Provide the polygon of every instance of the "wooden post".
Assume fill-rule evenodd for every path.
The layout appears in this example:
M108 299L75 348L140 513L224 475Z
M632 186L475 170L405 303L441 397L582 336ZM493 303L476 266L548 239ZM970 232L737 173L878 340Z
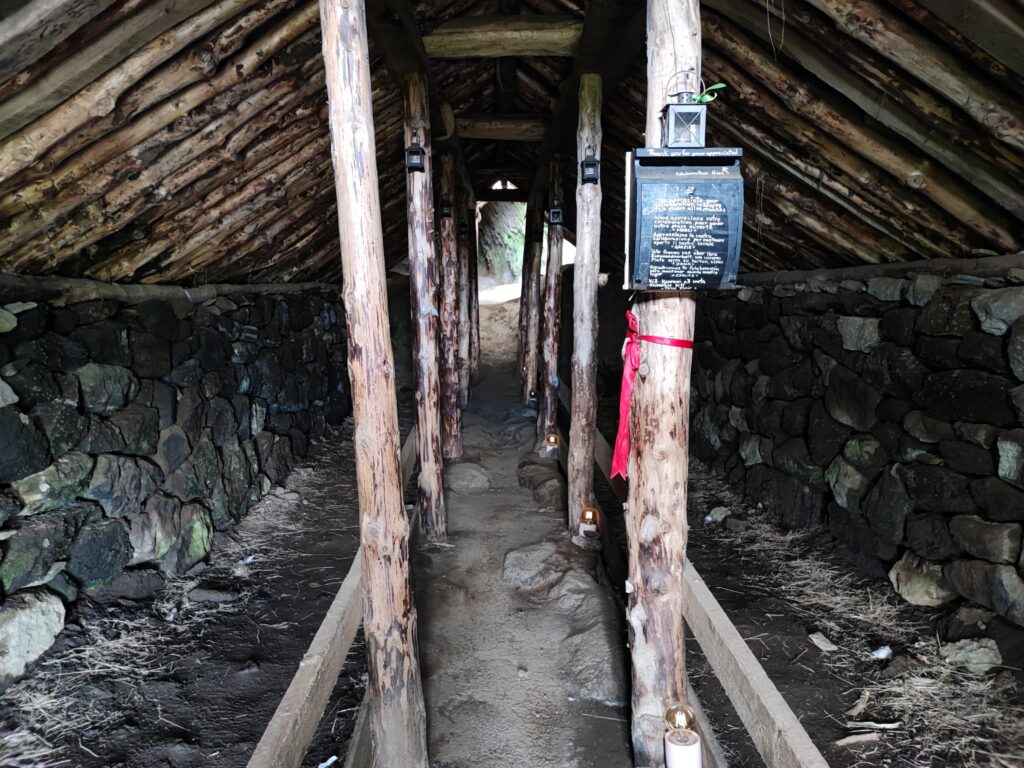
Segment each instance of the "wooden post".
M463 187L458 196L458 240L458 301L459 323L458 349L459 403L463 409L468 405L470 390L470 336L469 241L469 222L471 207L471 197Z
M576 194L576 256L574 264L573 302L574 342L572 357L572 396L568 467L568 519L572 530L584 507L594 507L593 486L594 439L597 405L596 378L597 374L598 292L602 191L600 183L584 183L578 170ZM579 119L577 139L577 167L588 155L600 159L602 138L601 116L602 100L602 85L600 75L585 74L580 77L579 92Z
M686 699L683 610L683 574L687 537L688 430L691 350L642 342L640 364L633 391L630 424L629 490L626 523L629 555L628 602L627 608L633 669L632 732L635 766L649 768L664 765L664 716L667 706ZM662 110L670 93L699 92L701 31L698 0L648 0L647 27L648 64L646 145L660 147ZM695 305L692 293L659 293L641 295L634 308L641 334L683 339L693 339Z
M392 346L390 339L365 11L363 1L320 0L320 8L335 181L348 338L348 365L352 389L357 485L361 513L360 524L364 595L364 629L368 662L368 684L373 699L373 732L380 764L428 768L425 711L417 649L416 610L411 593L409 559L410 525L404 508Z
M438 367L438 304L435 257L431 140L427 83L423 73L409 73L405 81L405 146L418 142L425 150L424 171L407 173L409 266L413 335L413 354L416 383L415 397L419 445L418 499L423 530L429 542L446 541L446 511L443 491L441 443L440 386Z
M526 375L526 343L528 319L529 315L528 308L529 281L531 268L530 259L532 251L529 229L531 219L535 205L532 197L526 202L523 250L521 273L521 285L518 328L517 359L520 373L524 383Z
M449 152L440 156L440 180L441 284L440 328L441 332L441 382L442 452L445 459L461 458L462 452L459 367L458 362L459 309L458 300L459 264L456 230L456 211L454 165L454 158Z
M543 222L544 212L540 199L531 199L527 209L526 246L528 251L526 285L526 331L524 343L524 358L523 397L524 403L537 399L540 341L540 328L541 262L543 247L542 241L544 228Z
M479 278L478 271L479 263L478 240L478 232L479 220L476 201L469 210L469 318L470 372L470 383L475 384L479 379L480 355L480 327Z
M560 306L563 227L559 224L548 221L548 257L544 293L543 316L542 365L539 398L538 431L538 451L544 456L557 456L557 446L549 442L552 436L557 436L558 391L559 387L558 365L560 326ZM561 175L558 155L551 159L549 210L562 207Z

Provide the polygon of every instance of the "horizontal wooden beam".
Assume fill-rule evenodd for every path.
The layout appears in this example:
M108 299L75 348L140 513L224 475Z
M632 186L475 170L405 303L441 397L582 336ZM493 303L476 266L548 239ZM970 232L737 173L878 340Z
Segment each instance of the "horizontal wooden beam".
M477 191L476 196L478 202L527 202L529 195L529 189L525 188L519 188L517 189L483 189Z
M427 55L432 58L498 58L514 56L570 56L574 54L584 23L575 16L551 15L521 16L482 15L455 19L439 26L422 38Z
M539 142L544 138L548 123L543 118L531 115L461 114L456 116L456 124L459 136L463 139L477 139L507 141Z

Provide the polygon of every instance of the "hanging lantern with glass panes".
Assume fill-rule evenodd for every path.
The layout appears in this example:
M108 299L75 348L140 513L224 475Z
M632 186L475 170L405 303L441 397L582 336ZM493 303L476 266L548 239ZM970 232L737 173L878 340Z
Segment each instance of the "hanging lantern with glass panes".
M706 104L694 101L693 93L679 93L677 103L670 103L663 109L662 132L662 146L669 148L701 148L705 147L706 115L707 109Z
M418 139L418 137L414 132L411 144L405 150L405 164L408 172L424 172L426 167L425 159L426 155L425 151Z
M564 222L564 217L563 210L560 205L556 204L549 209L549 224L554 225L562 225Z
M589 152L581 162L580 167L580 179L583 184L597 184L600 180L600 162L595 156L593 152Z

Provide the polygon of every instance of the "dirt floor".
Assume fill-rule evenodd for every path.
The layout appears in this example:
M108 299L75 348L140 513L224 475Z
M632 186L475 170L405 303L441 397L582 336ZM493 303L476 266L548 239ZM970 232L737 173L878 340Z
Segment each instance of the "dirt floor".
M238 768L245 765L286 688L349 567L359 541L350 425L345 425L314 446L310 457L289 474L285 488L273 489L236 528L217 537L210 563L199 573L173 580L154 598L135 600L111 597L103 602L84 602L74 609L56 645L29 676L0 698L0 765L4 768L49 768L53 766L148 768ZM359 639L333 694L329 707L304 766L317 766L334 755L342 756L365 688L365 666ZM405 407L402 420L407 428L410 415Z
M357 511L348 428L327 438L238 528L219 536L212 559L204 571L172 582L154 598L85 604L73 612L60 641L25 680L0 697L0 767L9 768L64 766L146 768L236 768L244 766L346 572L357 542ZM833 768L855 767L1024 766L1024 708L1011 671L977 676L950 669L936 657L933 615L899 603L885 584L865 580L831 554L827 541L812 534L785 534L697 466L691 467L690 557ZM588 741L618 749L625 738L624 716L570 703L544 650L520 644L516 654L487 655L484 636L468 627L445 650L444 625L431 623L446 607L437 601L421 608L426 690L452 691L459 681L445 680L465 658L467 673L480 674L496 663L515 677L495 676L487 687L492 697L532 676L564 697L557 707L535 706L537 724L571 722L575 735L549 750L568 749L565 764L616 766L616 758L594 762L590 748L578 755L575 746ZM315 767L344 752L366 679L357 643L304 765ZM688 660L692 678L734 767L763 765L695 644L690 644ZM497 589L502 554L530 543L527 538L488 542L484 530L467 522L453 493L453 538L477 539L477 563L463 563L469 599L479 578L483 589ZM516 304L482 306L482 348L513 360ZM499 441L469 449L484 463L502 494L514 494L513 473L522 445ZM509 718L530 714L526 699L517 695L489 714L478 706L476 724L531 738L542 731L509 730ZM521 635L533 620L530 594L498 602L481 591L474 598L506 612L510 635ZM451 728L455 718L430 725L441 768L475 764L510 765L492 753L489 763L462 763L440 743L461 735ZM466 419L500 422L491 432L500 438L517 419L514 407L471 410ZM425 551L420 563L427 575L443 575L448 551ZM601 430L614 435L615 394L601 403ZM489 514L508 517L521 513L518 496L494 504ZM815 630L824 633L838 648L826 655L808 641ZM613 522L621 510L605 487L599 499ZM705 522L704 516L720 505L731 511L725 522ZM870 740L854 746L836 746L836 740L866 732ZM886 644L894 651L891 660L873 660L870 654ZM893 730L846 726L873 722ZM500 380L508 387L514 380L510 369Z

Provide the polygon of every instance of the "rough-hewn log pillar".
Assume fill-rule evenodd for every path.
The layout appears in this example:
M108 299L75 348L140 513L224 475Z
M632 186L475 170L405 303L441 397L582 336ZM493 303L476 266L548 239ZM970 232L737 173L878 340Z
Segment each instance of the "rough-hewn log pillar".
M560 304L563 228L560 223L548 222L548 252L543 305L542 352L537 436L541 455L556 455L557 447L550 444L549 439L557 434L558 395L559 389L558 362L560 330ZM558 155L551 159L550 174L549 211L562 206L561 174Z
M525 365L527 325L528 321L528 286L530 271L531 241L529 235L529 224L535 204L531 197L526 204L522 263L521 272L521 290L520 294L517 342L517 353L518 369L524 381L526 372Z
M448 152L440 156L440 230L441 282L440 286L441 376L442 451L444 459L461 458L462 452L459 365L458 361L459 309L459 259L456 228L454 157Z
M459 382L460 388L459 402L462 409L468 405L470 392L470 301L469 274L470 270L469 263L469 221L472 209L470 194L463 188L458 195L458 258L459 262L458 293L459 326L458 349Z
M628 617L633 670L632 731L635 764L639 767L663 766L664 713L669 704L686 699L682 583L687 537L686 521L689 401L691 350L642 342L640 364L632 397L628 508L626 520L629 555ZM698 0L648 0L647 27L648 71L646 137L647 146L660 146L661 113L669 93L699 92L701 31ZM695 307L692 293L659 293L641 295L634 308L641 334L692 340Z
M407 182L409 266L413 336L413 356L416 381L415 400L417 416L418 451L420 468L418 479L420 518L427 540L437 542L446 541L446 511L443 490L442 470L438 333L438 300L436 278L436 254L434 246L434 226L431 139L427 82L422 73L410 73L405 80L405 137L406 147L417 141L425 150L425 166L423 172L409 172Z
M469 212L469 334L470 356L470 383L475 384L479 378L480 356L480 315L479 280L478 269L479 265L478 234L479 218L475 202Z
M532 198L527 208L526 243L527 257L525 266L528 271L525 280L525 320L523 395L524 403L537 399L540 341L541 260L543 248L544 216L543 206L539 198Z
M357 486L360 509L364 596L364 628L372 702L372 728L379 764L427 768L426 720L417 650L416 611L411 592L409 565L410 525L404 508L392 346L390 340L365 11L362 1L321 0L320 6L335 181L348 338L348 364L352 390Z
M574 264L573 299L572 403L568 463L568 513L570 529L574 526L583 507L594 507L593 488L594 434L596 426L597 394L596 390L598 315L597 300L599 272L602 191L600 183L583 183L582 174L578 172L576 194L576 256ZM577 137L577 165L590 155L600 160L602 136L601 118L602 88L600 75L585 74L580 76L579 93L579 117Z

